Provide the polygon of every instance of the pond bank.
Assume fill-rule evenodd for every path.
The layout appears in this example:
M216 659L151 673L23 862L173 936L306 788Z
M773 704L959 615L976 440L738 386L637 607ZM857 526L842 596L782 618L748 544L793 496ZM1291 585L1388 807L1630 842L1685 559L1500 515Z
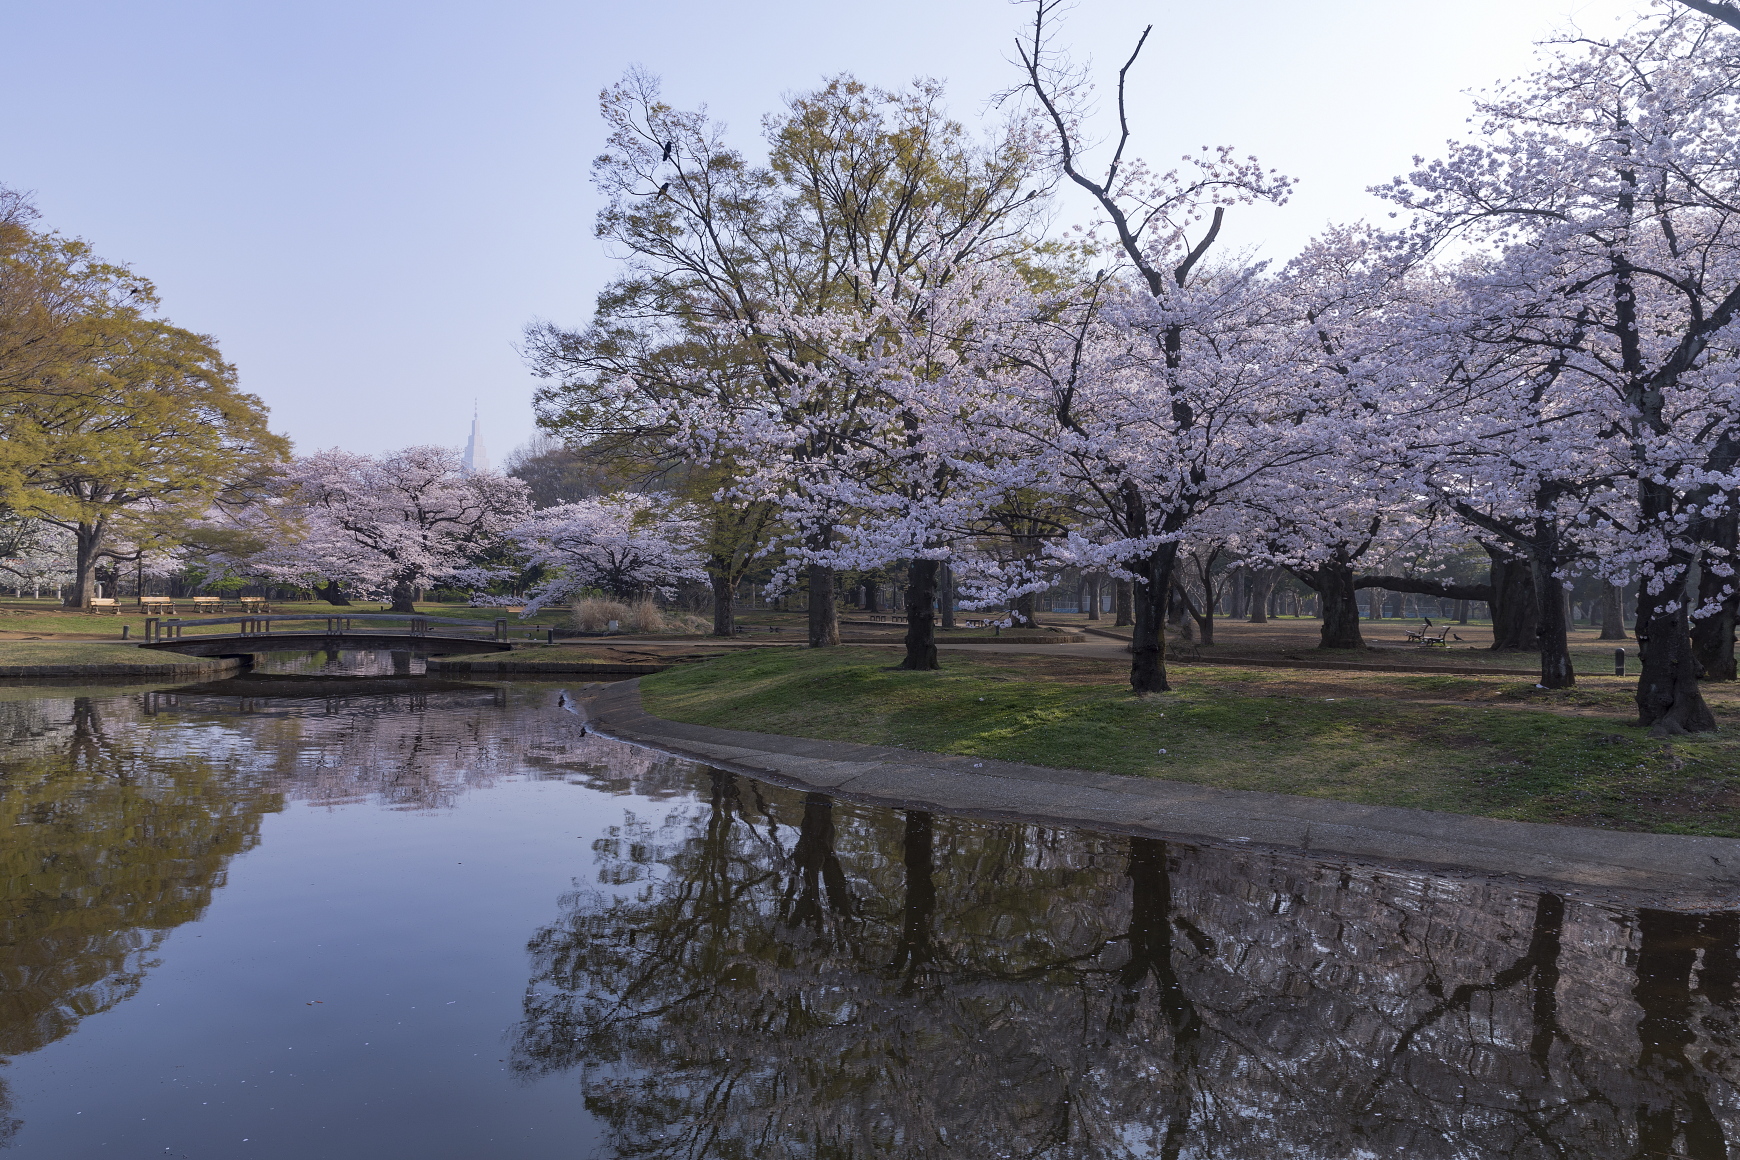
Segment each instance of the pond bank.
M652 716L642 708L638 679L585 690L581 704L592 726L604 735L711 764L729 771L879 805L1057 824L1157 838L1201 840L1400 865L1505 876L1596 897L1647 898L1655 905L1691 911L1731 906L1740 895L1740 840L1680 835L1642 834L1504 820L1199 785L847 742L817 740L681 723Z
M130 644L82 641L0 641L0 678L101 678L124 677L188 677L232 672L242 667L242 661L232 657L201 657L145 650Z

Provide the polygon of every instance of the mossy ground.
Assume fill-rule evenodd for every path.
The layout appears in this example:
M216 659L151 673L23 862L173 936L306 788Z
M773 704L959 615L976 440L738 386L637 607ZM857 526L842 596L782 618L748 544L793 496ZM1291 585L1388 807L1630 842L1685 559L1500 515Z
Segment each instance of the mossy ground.
M828 650L754 650L674 669L641 681L647 711L669 719L721 727L869 743L1212 785L1515 819L1641 831L1740 837L1740 694L1720 685L1705 689L1724 728L1713 734L1662 742L1632 723L1630 681L1609 677L1550 694L1514 677L1384 674L1175 665L1172 692L1137 698L1128 691L1122 665L1084 658L948 653L941 672L898 672L898 652L877 647Z

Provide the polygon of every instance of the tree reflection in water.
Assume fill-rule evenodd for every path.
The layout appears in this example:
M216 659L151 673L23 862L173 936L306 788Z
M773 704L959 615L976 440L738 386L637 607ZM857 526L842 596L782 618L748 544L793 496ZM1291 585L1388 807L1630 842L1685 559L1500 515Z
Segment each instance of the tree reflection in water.
M1618 910L1497 884L1030 826L862 808L708 772L697 807L674 804L659 821L632 816L595 845L599 882L563 898L563 917L532 939L533 971L513 1063L528 1078L579 1068L588 1107L606 1122L623 1157L1624 1157L1725 1157L1740 1114L1732 1033L1740 976L1740 916Z
M112 704L80 696L51 711L41 703L10 704L0 716L8 754L0 767L0 883L0 1058L31 1052L69 1033L82 1018L114 1007L137 990L165 933L204 911L230 857L256 843L262 815L282 807L282 796L272 788L198 752L165 764L107 717ZM0 1142L17 1129L18 1121L5 1116L5 1090L0 1087Z
M583 771L565 767L565 731L536 715L523 716L509 729L498 690L422 697L368 697L332 702L255 701L169 692L58 696L27 689L0 704L0 977L0 1064L68 1035L82 1019L112 1008L138 990L166 933L204 913L233 856L257 844L262 818L293 799L332 805L369 798L398 809L445 808L465 789L525 768L529 754L564 776ZM19 1127L0 1084L0 1147Z

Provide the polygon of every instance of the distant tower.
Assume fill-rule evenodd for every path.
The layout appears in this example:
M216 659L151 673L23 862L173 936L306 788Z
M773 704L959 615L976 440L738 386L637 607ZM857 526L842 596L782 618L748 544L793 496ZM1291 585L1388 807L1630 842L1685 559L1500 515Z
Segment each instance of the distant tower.
M489 470L491 465L481 434L480 420L474 402L474 416L469 437L464 454L464 466L467 471L477 472Z

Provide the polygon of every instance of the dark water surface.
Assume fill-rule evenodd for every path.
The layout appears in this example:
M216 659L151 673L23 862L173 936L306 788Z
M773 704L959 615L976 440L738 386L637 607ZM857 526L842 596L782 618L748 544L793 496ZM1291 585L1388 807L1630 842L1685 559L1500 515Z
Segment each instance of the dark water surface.
M552 685L528 683L423 692L344 687L332 698L150 689L0 688L0 1057L1 1136L20 1157L378 1158L1361 1157L1740 1157L1740 915L1619 909L1484 881L855 805L757 783L579 733Z

